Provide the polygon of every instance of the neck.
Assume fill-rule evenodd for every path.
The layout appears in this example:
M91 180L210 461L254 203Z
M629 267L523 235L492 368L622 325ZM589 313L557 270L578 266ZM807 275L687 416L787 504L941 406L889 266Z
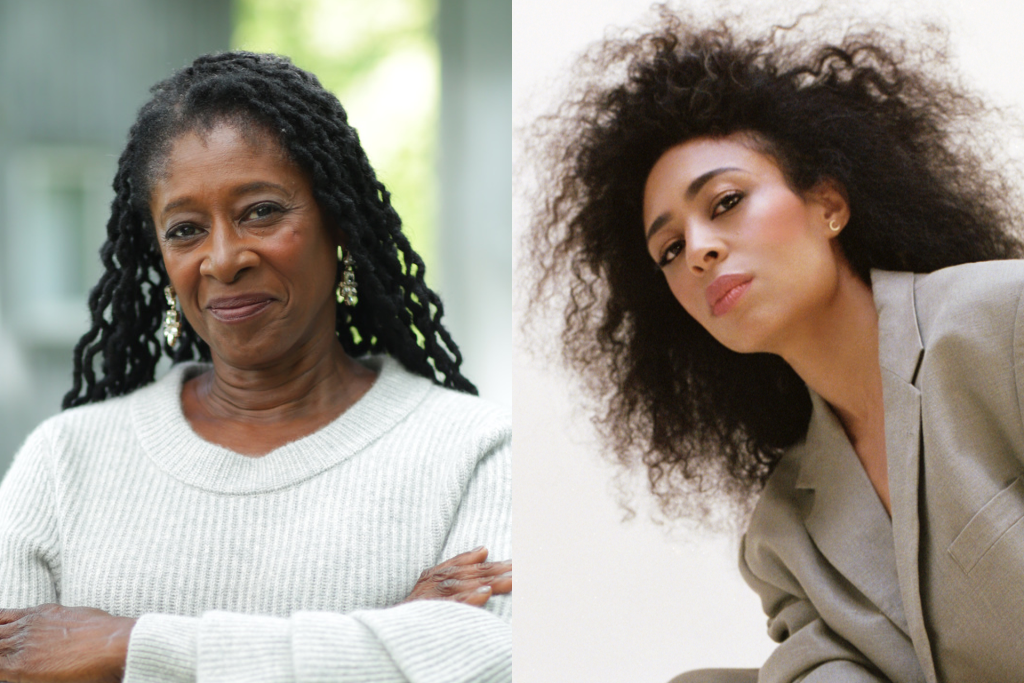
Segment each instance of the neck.
M832 407L855 446L863 433L883 418L881 371L878 358L879 349L878 318L870 286L863 282L844 264L841 268L835 292L822 311L801 330L790 338L790 342L780 353L802 379Z
M321 341L277 361L253 367L238 367L214 355L212 371L196 378L193 388L196 400L208 418L265 424L329 413L337 413L365 391L367 381L372 382L373 373L346 355L335 337L331 335Z

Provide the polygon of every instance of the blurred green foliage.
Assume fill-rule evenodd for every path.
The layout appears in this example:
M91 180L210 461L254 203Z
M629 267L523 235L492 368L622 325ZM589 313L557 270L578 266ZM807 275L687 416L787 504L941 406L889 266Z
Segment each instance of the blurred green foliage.
M392 202L402 218L405 233L428 265L426 276L431 285L437 282L435 224L437 209L436 161L440 83L440 57L433 25L437 12L437 0L235 0L232 48L286 55L298 66L315 74L323 85L340 99L378 176L392 194Z

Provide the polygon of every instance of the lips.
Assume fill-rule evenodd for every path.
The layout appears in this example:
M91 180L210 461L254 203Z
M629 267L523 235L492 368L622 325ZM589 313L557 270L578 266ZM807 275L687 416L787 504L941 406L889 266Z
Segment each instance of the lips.
M213 299L207 303L206 308L214 318L222 322L238 322L247 320L258 315L273 302L273 298L268 295L259 293Z
M747 274L728 274L717 277L705 290L705 295L713 316L721 316L731 310L748 288L754 276Z

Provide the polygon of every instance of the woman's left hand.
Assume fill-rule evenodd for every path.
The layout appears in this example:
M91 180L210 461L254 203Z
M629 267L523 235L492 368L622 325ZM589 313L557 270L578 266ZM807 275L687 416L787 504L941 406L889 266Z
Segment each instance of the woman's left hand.
M77 683L106 683L123 681L129 637L136 619L115 616L98 609L48 604L28 609L0 609L0 680L22 683L59 683L73 681Z
M481 607L494 595L507 594L512 592L511 561L487 562L488 550L482 546L470 551L464 552L422 572L411 593L403 602L410 602L416 600L448 600Z

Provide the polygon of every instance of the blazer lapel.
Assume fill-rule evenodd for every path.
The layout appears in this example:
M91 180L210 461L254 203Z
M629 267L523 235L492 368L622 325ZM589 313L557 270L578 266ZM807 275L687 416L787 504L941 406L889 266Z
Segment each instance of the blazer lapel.
M880 567L896 572L896 560L890 521L839 422L823 399L812 391L813 413L806 440L799 446L800 470L796 484L797 488L814 490L813 502L805 518L805 527L824 556L895 625L909 635L909 629L896 583L879 575Z
M919 498L921 450L921 394L914 384L924 350L919 331L914 301L914 275L910 273L894 273L872 270L872 287L879 318L880 360L882 370L886 444L896 561L903 606L917 655L927 680L937 681L928 634L925 627L920 588L919 552L920 540Z

